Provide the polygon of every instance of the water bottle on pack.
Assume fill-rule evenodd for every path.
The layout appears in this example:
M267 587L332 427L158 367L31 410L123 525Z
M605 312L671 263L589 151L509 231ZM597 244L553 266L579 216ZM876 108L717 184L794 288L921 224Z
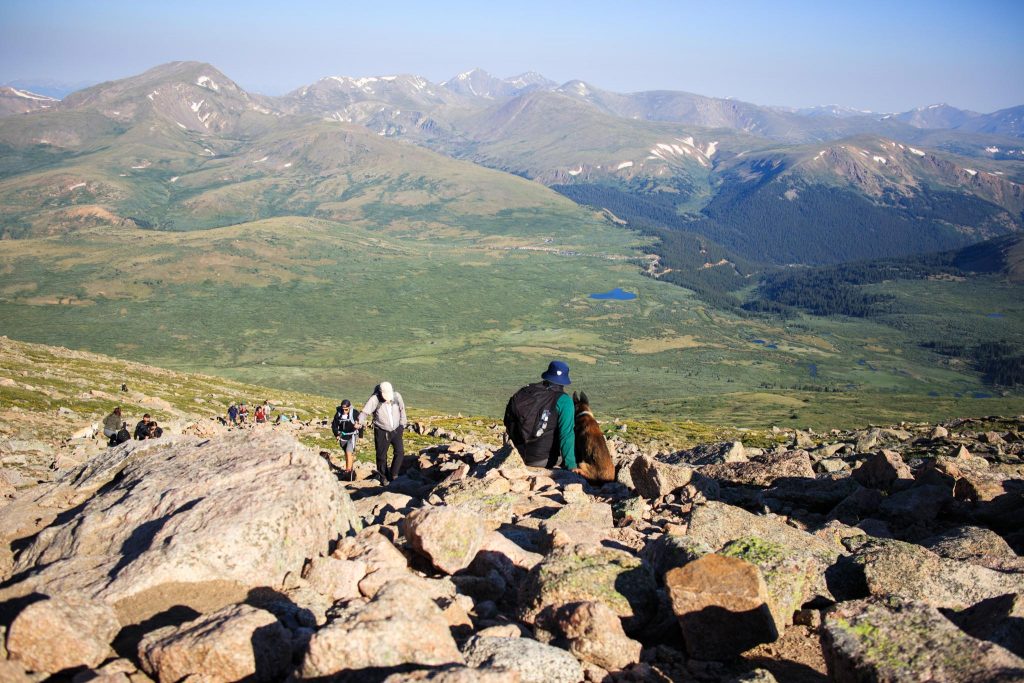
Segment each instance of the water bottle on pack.
M546 429L551 413L549 409L544 409L541 414L537 429L534 436L538 438L542 436Z

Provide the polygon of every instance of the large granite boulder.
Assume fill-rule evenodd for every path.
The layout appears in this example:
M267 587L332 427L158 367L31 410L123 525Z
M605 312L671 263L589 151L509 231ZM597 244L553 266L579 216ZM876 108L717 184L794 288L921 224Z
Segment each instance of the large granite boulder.
M691 482L709 498L718 498L718 484L713 480L696 472L693 468L685 465L673 465L645 455L639 457L630 464L630 476L637 493L648 500L656 500L672 493Z
M1024 559L1019 558L1004 538L989 529L975 526L959 526L944 531L924 540L920 544L933 552L948 559L963 561L997 570L1012 570L1024 572Z
M411 513L404 521L404 533L413 549L430 560L434 567L447 574L453 574L469 566L482 546L487 530L479 515L474 511L456 506L423 507Z
M232 605L178 626L169 626L147 633L139 643L138 654L144 670L159 681L178 681L192 675L210 683L228 683L241 680L269 682L279 680L291 663L291 635L271 613L248 605Z
M482 669L498 668L518 673L521 683L577 683L584 680L584 672L576 658L565 650L527 638L475 637L466 644L464 652L467 664Z
M911 470L906 464L900 454L894 451L882 450L868 455L852 472L852 478L865 487L889 491L899 480L909 483L912 478Z
M780 634L770 608L768 588L758 567L740 558L714 554L710 554L668 572L665 579L673 611L678 619L687 651L692 658L707 660L729 659L756 645L776 640Z
M628 637L624 632L620 618L608 606L598 602L582 602L568 605L557 612L556 618L558 629L569 641L569 651L579 659L591 663L608 671L617 671L640 661L642 647L641 643Z
M780 453L769 453L751 458L747 461L722 463L701 467L700 472L704 475L715 479L721 483L762 487L767 487L781 479L790 479L813 480L815 475L809 455L806 451L799 450Z
M874 681L892 683L918 683L925 680L940 683L975 683L1024 680L1024 660L995 644L970 637L959 629L936 609L923 603L895 598L878 598L839 603L824 620L822 643L830 676L841 683Z
M318 678L370 668L387 668L410 664L431 665L464 664L463 657L453 639L446 618L420 581L401 579L385 584L368 604L353 603L347 606L331 621L312 636L301 667L301 675L305 678Z
M140 620L175 605L190 605L203 612L243 599L250 588L281 586L289 573L298 574L306 559L326 553L331 543L351 531L357 522L350 500L323 459L285 433L273 431L235 432L213 441L179 436L137 451L122 446L117 454L104 454L66 476L61 483L68 502L81 504L43 531L19 554L14 572L27 577L0 592L0 599L37 591L49 594L77 593L115 606L123 620Z
M965 562L943 558L921 546L896 540L872 538L857 549L850 559L852 563L863 571L864 583L870 595L879 597L890 596L919 601L937 608L964 609L987 599L1010 593L1020 592L1024 586L1024 579L1021 574L1003 573Z
M518 616L523 622L548 627L558 609L570 603L589 601L602 602L623 619L627 632L642 627L653 615L657 608L656 584L653 575L639 559L624 551L598 546L564 546L556 549L531 570L520 586L518 602Z
M112 608L103 603L97 603L78 596L70 595L55 597L34 602L25 607L12 622L7 635L6 646L9 657L31 671L42 673L53 673L80 666L94 667L104 661L111 652L110 645L121 626Z
M804 551L755 537L746 537L727 543L720 552L724 556L742 559L758 567L765 581L769 598L768 603L777 632L781 634L785 628L793 623L793 615L809 597L816 580L823 574L825 568L815 556Z

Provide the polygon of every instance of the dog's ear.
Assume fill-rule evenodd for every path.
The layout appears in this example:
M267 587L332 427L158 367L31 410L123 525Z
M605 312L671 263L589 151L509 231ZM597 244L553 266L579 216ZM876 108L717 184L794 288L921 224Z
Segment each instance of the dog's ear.
M580 394L580 402L588 404L590 403L589 399L585 393L581 391Z
M574 404L578 404L579 403L579 399L577 394L578 393L574 391L572 396L573 398Z

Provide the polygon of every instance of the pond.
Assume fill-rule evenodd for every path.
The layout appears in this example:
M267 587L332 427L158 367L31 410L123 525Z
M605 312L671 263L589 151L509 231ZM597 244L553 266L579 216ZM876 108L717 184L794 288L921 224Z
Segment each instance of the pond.
M637 294L625 291L620 288L616 288L604 293L594 293L590 295L590 298L605 300L633 300L637 298Z

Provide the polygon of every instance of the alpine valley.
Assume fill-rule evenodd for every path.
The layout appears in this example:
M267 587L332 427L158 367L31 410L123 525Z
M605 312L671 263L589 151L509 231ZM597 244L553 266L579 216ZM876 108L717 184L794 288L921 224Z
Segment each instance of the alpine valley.
M25 87L0 87L0 333L19 340L73 347L170 368L303 392L360 399L385 376L415 405L497 416L508 396L556 357L569 361L574 378L604 416L688 418L742 427L775 424L839 427L970 414L1019 414L1024 408L1024 106L983 115L938 104L903 113L877 114L833 106L789 110L672 91L613 93L578 80L559 85L534 72L502 80L477 69L436 84L418 76L328 77L277 98L249 93L208 63L176 62L54 99ZM629 300L591 298L616 287L637 295Z

